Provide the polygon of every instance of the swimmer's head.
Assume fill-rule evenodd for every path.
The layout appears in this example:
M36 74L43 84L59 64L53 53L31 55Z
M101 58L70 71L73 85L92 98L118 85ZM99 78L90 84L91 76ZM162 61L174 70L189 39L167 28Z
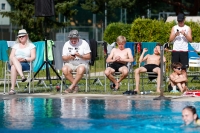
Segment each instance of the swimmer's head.
M193 123L196 123L197 119L198 121L198 116L196 110L196 108L192 106L185 106L187 107L183 108L182 113L182 118L184 122L185 125L189 125Z

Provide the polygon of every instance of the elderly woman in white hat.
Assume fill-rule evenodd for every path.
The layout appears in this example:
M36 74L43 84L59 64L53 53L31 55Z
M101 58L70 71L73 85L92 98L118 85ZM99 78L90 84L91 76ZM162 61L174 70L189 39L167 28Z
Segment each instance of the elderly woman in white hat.
M29 62L33 61L35 59L36 53L35 46L29 39L28 34L25 29L21 29L20 31L19 29L18 35L16 41L16 43L12 48L9 59L9 67L11 71L11 86L9 94L15 94L15 85L18 73L21 77L21 81L24 82L25 82L27 78L23 75L23 71L30 70L30 67Z

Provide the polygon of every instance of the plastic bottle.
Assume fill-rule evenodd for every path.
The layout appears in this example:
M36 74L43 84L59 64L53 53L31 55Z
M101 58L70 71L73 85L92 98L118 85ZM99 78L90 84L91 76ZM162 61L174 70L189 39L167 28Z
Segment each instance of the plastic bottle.
M154 92L150 91L145 91L140 93L143 95L144 94L150 94Z

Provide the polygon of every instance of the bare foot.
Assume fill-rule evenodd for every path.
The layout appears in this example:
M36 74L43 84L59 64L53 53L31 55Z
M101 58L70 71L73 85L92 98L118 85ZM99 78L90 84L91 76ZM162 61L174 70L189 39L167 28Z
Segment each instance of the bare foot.
M186 86L184 87L182 92L188 91L188 87Z
M156 89L158 90L155 92L160 93L160 89Z
M115 85L115 90L118 90L120 85L120 83L116 82Z
M133 90L137 92L137 94L140 94L140 90L135 89Z

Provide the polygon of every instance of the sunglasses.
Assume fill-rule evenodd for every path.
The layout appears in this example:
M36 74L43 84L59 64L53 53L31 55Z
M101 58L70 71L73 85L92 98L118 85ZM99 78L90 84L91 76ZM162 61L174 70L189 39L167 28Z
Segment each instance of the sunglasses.
M21 36L17 38L22 38L26 36Z
M182 70L182 68L178 68L180 67L174 69L181 70Z

